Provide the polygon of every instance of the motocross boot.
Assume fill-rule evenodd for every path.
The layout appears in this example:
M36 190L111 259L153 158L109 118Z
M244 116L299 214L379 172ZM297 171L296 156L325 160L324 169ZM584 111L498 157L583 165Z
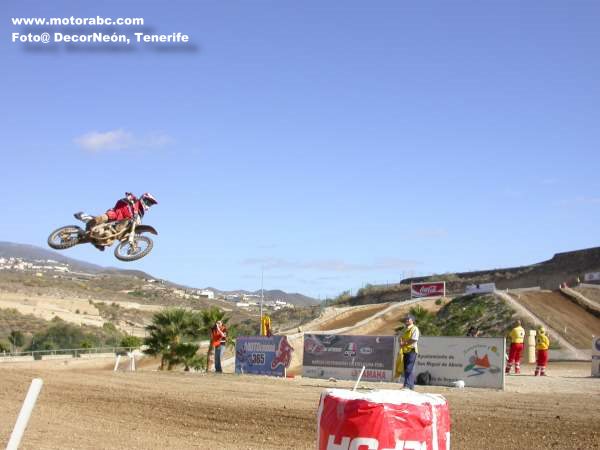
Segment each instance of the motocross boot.
M93 229L92 228L103 223L109 222L108 221L108 217L106 214L102 214L104 215L97 216L90 220L86 225L86 231L89 232ZM98 250L103 251L105 250L105 246L97 244L93 242L92 243Z

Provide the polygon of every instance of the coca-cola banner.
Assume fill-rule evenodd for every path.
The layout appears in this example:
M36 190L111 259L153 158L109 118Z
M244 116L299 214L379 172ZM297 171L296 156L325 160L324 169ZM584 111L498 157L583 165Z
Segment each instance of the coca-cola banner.
M441 296L445 296L445 282L414 283L411 284L411 298Z

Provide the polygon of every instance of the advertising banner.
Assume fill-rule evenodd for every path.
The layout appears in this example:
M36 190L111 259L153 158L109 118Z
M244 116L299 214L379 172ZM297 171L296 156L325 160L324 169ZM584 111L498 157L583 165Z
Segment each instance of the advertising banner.
M366 366L362 379L366 381L392 381L394 365L395 347L396 340L394 336L367 336L304 334L303 376L313 378L331 378L351 380L357 379L363 366Z
M436 385L448 386L459 380L463 380L466 387L479 387L504 389L505 340L501 338L439 337L422 337L419 341L419 354L416 361L415 374L418 378L419 373L428 372L431 376L431 384Z
M593 336L592 343L592 377L600 377L600 336Z
M466 285L465 294L482 293L493 293L496 289L495 283L484 283L480 284Z
M289 343L286 336L244 336L236 338L235 372L238 374L254 374L276 376L285 376L285 370L289 367L292 357L293 348Z
M584 276L584 281L588 282L593 281L600 281L600 272L592 272L588 273L585 273Z
M441 282L417 283L411 283L411 298L429 297L436 296L445 296L445 282Z

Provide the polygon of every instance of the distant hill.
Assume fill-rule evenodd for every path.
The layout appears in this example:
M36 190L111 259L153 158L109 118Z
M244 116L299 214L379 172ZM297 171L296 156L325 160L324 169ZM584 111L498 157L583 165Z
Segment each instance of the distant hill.
M99 275L114 275L135 277L145 279L155 279L157 278L143 271L108 267L104 267L76 259L67 257L61 253L32 245L0 241L0 257L8 258L12 257L30 261L39 260L53 260L70 266L73 271ZM264 297L266 301L283 300L298 306L304 306L315 305L319 303L316 299L311 298L298 293L294 293L290 294L280 290L264 290ZM218 294L226 295L233 294L249 294L260 295L260 291L251 292L242 290L234 291L224 291L214 288L207 288ZM186 286L165 280L166 284L173 287L185 289L196 289Z
M27 260L53 260L71 266L72 270L86 273L99 274L113 274L134 276L142 278L155 278L150 275L142 271L137 270L121 269L110 267L105 267L72 258L67 257L58 252L32 245L0 241L0 257L10 257L21 258Z
M11 257L20 258L28 260L52 260L68 264L75 270L79 270L91 273L97 273L106 269L100 266L64 256L58 252L31 245L0 241L0 257Z
M282 300L297 306L311 306L318 305L320 302L316 299L297 293L287 293L281 290L263 290L263 296L265 301L269 301ZM254 295L261 296L261 290L253 291L240 290L230 291L223 291L210 287L206 288L224 296L231 295Z

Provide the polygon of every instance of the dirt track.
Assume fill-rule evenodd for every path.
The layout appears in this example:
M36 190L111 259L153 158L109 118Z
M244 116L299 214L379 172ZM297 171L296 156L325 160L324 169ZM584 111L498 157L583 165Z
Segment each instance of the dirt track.
M352 334L381 335L393 335L397 333L395 329L403 324L403 318L409 313L410 309L417 306L413 304L401 307L389 312L381 317L373 320L367 325L359 329L353 330ZM437 312L443 306L442 304L438 305L435 304L436 300L423 300L417 304L423 308L432 312Z
M0 367L0 442L6 442L31 379L40 375L44 380L44 386L23 442L22 449L123 449L175 449L198 448L243 449L314 449L316 426L315 414L320 392L327 387L350 387L352 383L302 379L277 379L264 377L186 373L163 373L150 370L155 364L145 364L146 369L135 373L112 373L109 361L60 364L55 362L5 365ZM537 449L558 448L589 449L600 448L600 379L589 378L589 364L551 364L550 376L543 379L525 375L508 377L506 391L475 389L455 390L440 387L416 388L421 391L441 393L449 400L453 422L452 435L453 448L468 450L491 449ZM398 385L369 383L365 387L395 389Z
M521 293L513 296L519 303L528 309L551 327L561 333L566 340L578 348L587 350L591 347L592 335L600 335L600 319L589 313L559 292L553 291L533 291L531 292Z

